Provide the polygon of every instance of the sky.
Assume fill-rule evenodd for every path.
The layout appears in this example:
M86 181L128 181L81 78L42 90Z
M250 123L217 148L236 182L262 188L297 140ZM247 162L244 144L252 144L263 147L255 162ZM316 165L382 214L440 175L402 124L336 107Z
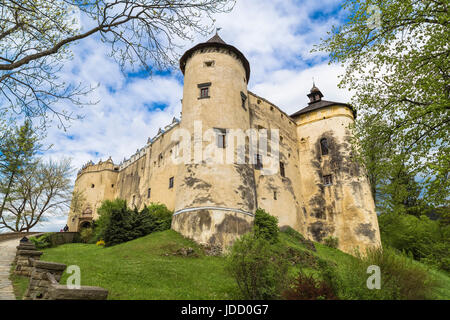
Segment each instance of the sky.
M114 60L108 56L109 48L96 35L78 42L72 49L74 57L63 68L61 77L96 87L88 98L99 103L83 107L79 112L85 117L81 120L72 121L66 132L55 125L49 129L44 143L52 146L45 156L54 160L70 157L76 170L90 160L97 162L111 157L116 164L129 157L146 144L148 138L156 135L159 129L171 123L173 117L180 118L183 81L180 69L165 70L152 76L123 74ZM307 95L312 86L313 79L324 95L324 99L349 103L351 96L347 90L338 89L339 75L343 73L343 68L337 65L329 65L327 55L323 53L311 53L311 49L324 38L333 25L340 25L345 17L338 0L306 0L302 1L288 0L238 0L232 12L215 16L216 26L221 28L219 34L224 41L240 50L250 62L251 76L248 87L250 91L272 102L290 115L306 106L308 101ZM65 226L67 215L51 216L32 231L58 231ZM180 54L197 44L213 36L214 32L207 37L196 36L195 41L183 44Z

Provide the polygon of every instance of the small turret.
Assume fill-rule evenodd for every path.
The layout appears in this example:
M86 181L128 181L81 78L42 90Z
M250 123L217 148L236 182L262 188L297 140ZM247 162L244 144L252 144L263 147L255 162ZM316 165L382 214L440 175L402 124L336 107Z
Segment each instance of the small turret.
M307 95L310 100L309 104L314 104L312 103L320 102L323 95L319 89L315 86L315 83L313 83L313 87L311 89L309 94Z

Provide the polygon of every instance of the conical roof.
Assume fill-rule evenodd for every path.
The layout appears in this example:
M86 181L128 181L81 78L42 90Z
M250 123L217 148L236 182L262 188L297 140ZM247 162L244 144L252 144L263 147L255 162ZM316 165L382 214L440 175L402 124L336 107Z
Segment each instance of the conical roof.
M250 76L250 65L248 61L242 53L235 47L228 44L216 33L212 38L203 43L198 44L184 53L180 60L180 68L183 74L184 74L187 61L191 56L194 52L200 49L208 47L216 47L225 48L230 50L235 53L242 62L246 72L246 78L248 83Z
M207 41L207 43L217 43L226 44L220 36L216 33L212 38Z

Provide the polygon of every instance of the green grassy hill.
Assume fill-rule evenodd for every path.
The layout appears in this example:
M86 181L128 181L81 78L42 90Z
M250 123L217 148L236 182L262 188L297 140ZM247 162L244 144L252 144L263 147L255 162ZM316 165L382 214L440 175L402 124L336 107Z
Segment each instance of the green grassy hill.
M81 269L81 284L104 287L109 290L109 299L233 299L237 297L237 287L233 279L225 272L225 258L206 256L198 245L192 241L186 239L172 230L157 232L135 240L112 247L105 248L90 244L68 244L53 248L43 250L42 260L64 263L68 265L78 265ZM291 235L281 232L281 240L287 245L303 253L300 264L306 266L307 273L316 273L314 265L319 258L333 263L339 267L347 263L351 263L355 258L338 250L316 243L317 252L313 252ZM430 271L435 279L440 283L440 288L435 293L435 297L441 299L450 299L450 279L446 274L435 271ZM177 255L178 250L189 247L194 249L194 254L190 256ZM64 274L61 283L65 283L68 275ZM297 267L293 266L291 272L295 272Z

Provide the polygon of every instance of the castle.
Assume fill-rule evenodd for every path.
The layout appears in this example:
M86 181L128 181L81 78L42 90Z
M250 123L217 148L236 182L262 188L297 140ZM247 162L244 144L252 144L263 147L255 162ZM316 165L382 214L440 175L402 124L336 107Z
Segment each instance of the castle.
M162 129L129 159L117 165L110 159L96 164L89 162L78 173L74 189L84 194L85 199L81 213L69 213L68 224L70 231L77 231L91 224L97 217L97 209L105 199L124 198L130 206L140 208L151 203L162 203L175 212L171 228L200 243L228 246L238 237L251 229L256 209L262 208L278 218L280 227L290 226L311 240L322 241L328 237L338 237L340 249L348 253L380 245L380 236L374 203L365 171L352 156L352 137L349 126L355 122L356 113L349 104L324 100L321 92L314 84L308 96L309 104L292 115L288 115L275 105L247 89L250 73L250 63L238 49L226 43L217 35L189 50L180 59L180 68L184 75L184 82L181 120L174 118L171 124ZM264 173L266 158L274 160L270 152L251 151L248 145L251 138L246 136L243 162L208 161L202 157L195 159L207 146L214 151L227 151L233 144L234 136L229 133L233 128L245 132L254 129L258 132L272 131L277 148L272 147L277 156L276 170L271 174ZM185 149L180 148L180 131L186 133ZM180 155L182 149L184 161L172 161Z

